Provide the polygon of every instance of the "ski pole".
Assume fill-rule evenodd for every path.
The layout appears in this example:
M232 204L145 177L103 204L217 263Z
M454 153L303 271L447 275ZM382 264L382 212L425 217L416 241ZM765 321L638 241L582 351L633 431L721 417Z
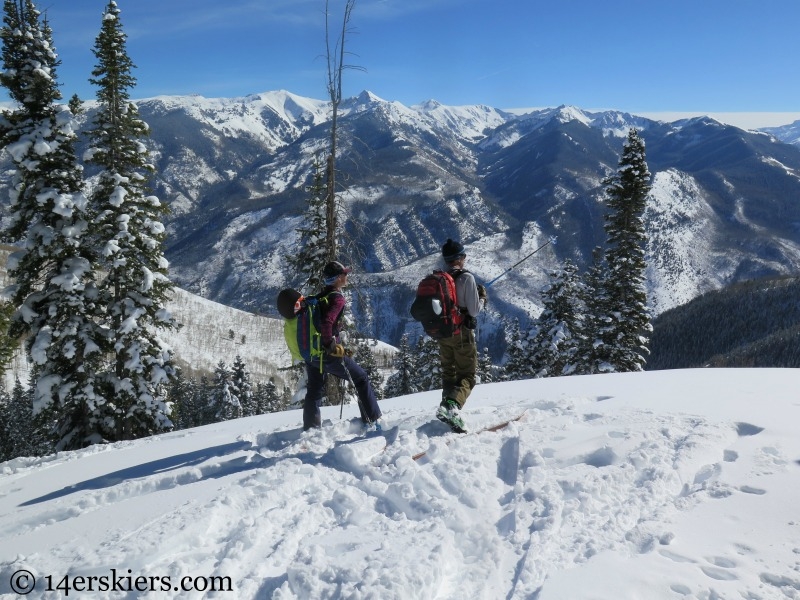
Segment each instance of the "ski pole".
M485 288L488 288L505 275L519 265L534 255L547 246L551 244L555 245L557 238L556 236L551 236L548 241L543 244L537 248L532 252L523 258L513 265L509 267L499 275L484 285Z

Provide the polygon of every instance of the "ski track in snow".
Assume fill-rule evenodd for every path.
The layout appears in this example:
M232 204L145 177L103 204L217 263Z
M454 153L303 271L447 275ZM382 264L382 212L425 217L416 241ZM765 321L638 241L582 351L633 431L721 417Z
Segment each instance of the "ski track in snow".
M354 420L338 420L305 435L290 426L268 434L254 427L237 438L180 455L168 455L113 472L89 473L75 485L28 499L24 515L4 535L19 540L47 534L60 540L44 555L22 544L17 559L0 563L0 596L9 574L22 564L35 564L40 577L66 564L78 575L104 574L122 566L136 574L168 575L175 581L187 573L231 577L238 598L417 598L421 599L496 598L545 600L544 581L608 550L665 564L671 597L724 598L714 591L727 581L752 590L751 598L800 598L800 574L764 570L741 539L739 556L689 556L671 544L677 535L669 524L680 514L737 494L766 495L758 477L786 469L793 462L779 447L759 445L760 425L744 422L719 422L696 415L669 415L628 406L605 412L603 396L518 401L498 406L466 406L467 422L473 429L525 413L522 419L497 432L458 436L425 414L396 402L385 415L393 442L376 455L383 437L362 439ZM71 460L69 453L5 474L23 488L26 474ZM699 570L709 582L707 591L693 589L679 578L684 570ZM81 529L84 523L105 527L99 544L84 544ZM734 485L723 474L729 470L741 476L747 485ZM234 597L223 593L213 595L187 592L180 597ZM95 591L90 598L136 597ZM142 499L160 494L162 510ZM170 436L202 436L203 428ZM106 451L131 451L130 442ZM410 457L427 448L426 455L417 462Z

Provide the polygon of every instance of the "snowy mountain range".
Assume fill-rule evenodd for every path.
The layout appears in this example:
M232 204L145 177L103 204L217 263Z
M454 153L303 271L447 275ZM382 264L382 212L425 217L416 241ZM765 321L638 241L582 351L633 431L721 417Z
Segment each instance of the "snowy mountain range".
M615 171L627 129L637 127L645 141L654 184L647 213L650 303L656 314L732 282L765 275L796 273L800 264L800 143L796 124L763 132L745 131L705 117L666 123L615 111L591 112L565 106L517 115L486 106L447 106L431 101L410 107L365 92L342 103L340 115L339 192L351 218L347 229L355 241L352 254L341 258L357 266L356 320L366 332L391 344L414 325L407 313L415 282L438 263L440 246L447 237L460 238L468 247L468 268L486 282L555 234L559 241L513 271L491 289L490 310L481 327L483 345L496 346L502 316L535 316L548 271L569 257L585 268L594 247L604 242L602 179ZM151 129L150 145L158 171L154 193L170 205L168 252L173 280L186 290L224 304L254 312L272 313L276 291L293 281L282 257L293 251L315 155L325 154L329 133L329 103L278 91L238 98L160 97L138 101L140 113ZM90 102L83 118L87 123L93 113Z

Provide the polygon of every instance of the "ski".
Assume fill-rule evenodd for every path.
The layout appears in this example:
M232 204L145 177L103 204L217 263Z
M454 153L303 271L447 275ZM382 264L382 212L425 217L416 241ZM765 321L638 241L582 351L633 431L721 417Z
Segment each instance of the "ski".
M521 420L525 415L527 411L524 411L516 416L492 425L487 426L470 432L462 430L462 431L456 433L462 433L462 435L475 435L488 432L496 432L506 428L510 424ZM414 461L418 461L427 455L428 451L427 449L411 456ZM446 443L450 444L453 440L458 438L447 439Z

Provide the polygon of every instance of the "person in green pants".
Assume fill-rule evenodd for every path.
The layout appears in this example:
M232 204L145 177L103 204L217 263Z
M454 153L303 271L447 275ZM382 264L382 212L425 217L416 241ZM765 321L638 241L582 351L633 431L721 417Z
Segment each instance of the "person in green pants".
M436 415L438 419L446 423L456 431L465 432L465 424L460 412L476 383L476 375L478 360L475 330L478 315L487 302L487 295L484 286L477 284L473 275L463 267L467 257L463 244L449 238L442 247L442 256L448 271L455 281L456 291L456 301L462 316L461 329L451 337L438 340L439 346L442 377L442 400Z

